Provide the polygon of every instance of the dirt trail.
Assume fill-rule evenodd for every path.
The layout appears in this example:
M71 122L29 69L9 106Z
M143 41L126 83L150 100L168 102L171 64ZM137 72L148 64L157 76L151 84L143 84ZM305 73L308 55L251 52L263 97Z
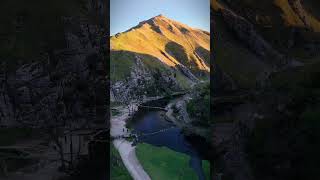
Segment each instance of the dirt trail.
M132 143L123 138L112 140L115 147L118 151L121 157L124 164L134 180L152 180L149 176L144 170L137 158L136 155L134 146L132 146ZM127 109L123 108L118 108L117 110L121 111L120 115L111 118L111 137L116 137L127 136L128 134L128 130L125 126L127 118L128 120L129 114L129 113ZM136 105L131 105L135 108L132 109L136 109Z

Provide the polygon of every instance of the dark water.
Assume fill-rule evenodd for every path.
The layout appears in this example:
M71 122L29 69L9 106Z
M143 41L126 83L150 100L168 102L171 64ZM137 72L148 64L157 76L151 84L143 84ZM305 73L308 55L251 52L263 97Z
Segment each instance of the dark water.
M133 126L135 132L139 134L139 141L147 143L156 146L164 146L169 148L177 152L186 154L190 156L190 167L195 171L198 176L200 180L206 180L202 166L202 158L199 153L196 149L186 138L182 133L181 129L177 127L172 123L167 121L157 112L148 112L143 116L136 120ZM153 134L154 132L158 132L160 133ZM164 130L162 133L160 130Z

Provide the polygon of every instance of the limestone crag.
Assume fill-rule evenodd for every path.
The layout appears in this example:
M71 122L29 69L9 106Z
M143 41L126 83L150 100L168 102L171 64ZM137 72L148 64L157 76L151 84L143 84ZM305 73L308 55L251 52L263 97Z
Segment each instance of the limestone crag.
M130 73L130 77L126 78L126 80L120 81L116 81L111 83L111 88L110 92L112 97L114 97L113 101L124 102L128 102L132 100L142 100L141 98L148 96L157 96L161 94L165 93L166 90L177 91L181 89L173 76L173 73L162 72L160 71L155 71L146 67L139 56L140 55L136 55L134 60L135 64L131 69L129 69ZM162 85L158 88L157 85Z

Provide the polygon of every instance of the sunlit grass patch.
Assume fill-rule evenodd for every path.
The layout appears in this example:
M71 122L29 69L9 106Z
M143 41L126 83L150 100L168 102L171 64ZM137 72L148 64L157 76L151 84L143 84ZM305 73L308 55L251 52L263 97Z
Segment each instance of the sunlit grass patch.
M189 165L190 157L184 154L176 152L167 148L163 147L156 147L148 144L142 143L144 144L138 144L136 149L136 153L139 160L145 170L153 180L162 180L166 179L175 180L192 180L199 179L194 171ZM210 165L208 161L203 161L202 164L206 177L209 180L210 169Z

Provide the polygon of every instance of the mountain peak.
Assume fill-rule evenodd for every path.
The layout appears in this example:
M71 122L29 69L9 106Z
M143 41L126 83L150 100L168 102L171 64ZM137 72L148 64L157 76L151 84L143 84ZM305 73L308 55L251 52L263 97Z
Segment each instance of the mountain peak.
M159 26L159 22L165 23L172 22L173 22L173 21L162 14L160 14L158 15L153 17L147 20L143 21L142 21L136 26L130 29L130 30L134 29L139 28L145 24L148 24L152 26Z
M162 14L160 14L156 16L151 19L160 18L168 18Z
M155 20L164 20L162 19L170 20L170 19L162 14L160 14L158 15L153 17L146 21L142 21L145 22L147 22Z

